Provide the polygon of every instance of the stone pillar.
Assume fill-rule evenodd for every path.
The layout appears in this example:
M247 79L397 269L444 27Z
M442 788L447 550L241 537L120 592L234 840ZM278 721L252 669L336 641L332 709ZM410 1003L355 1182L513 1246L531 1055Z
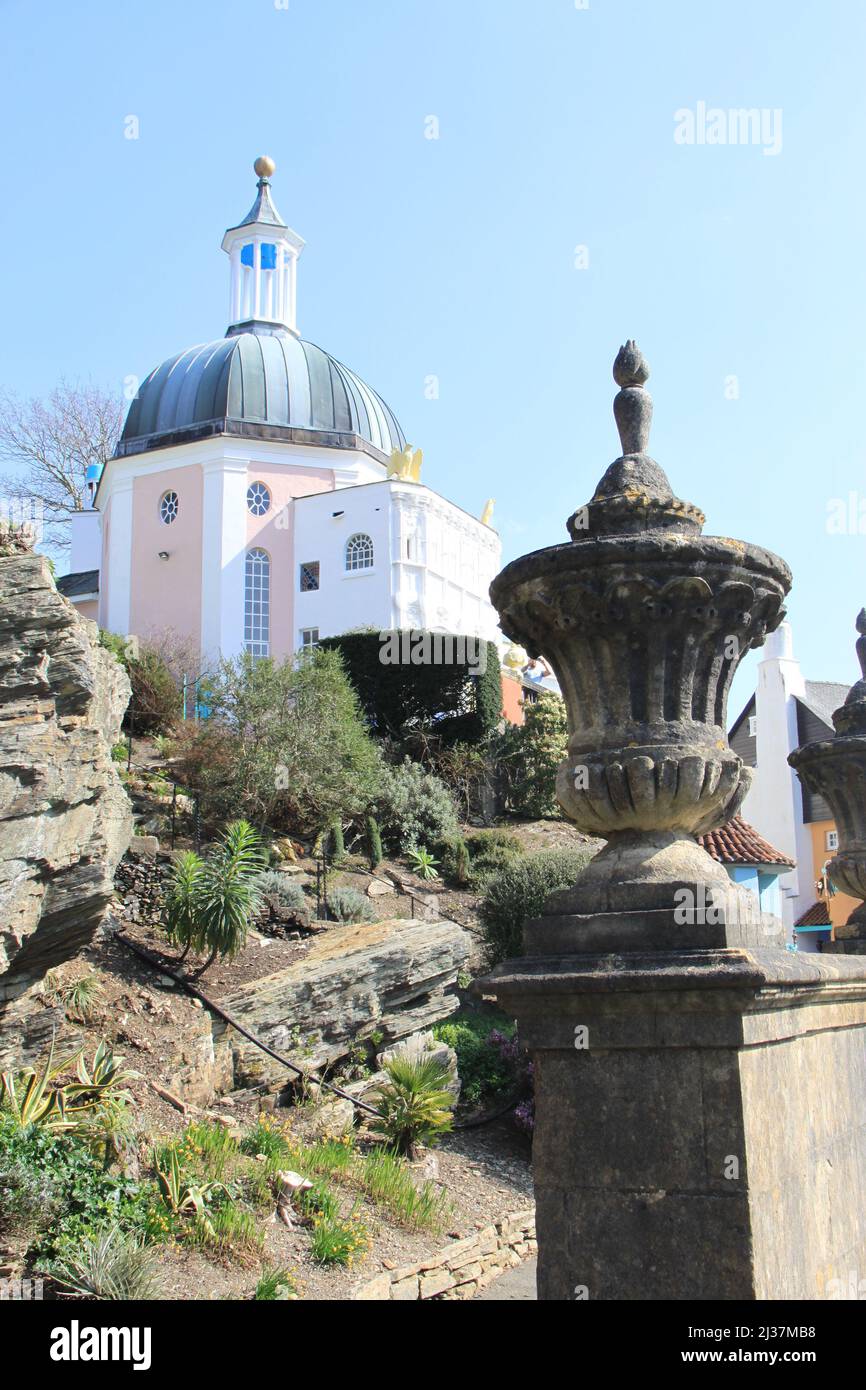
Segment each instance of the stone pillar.
M534 1061L536 1089L535 1171L541 1300L821 1298L830 1280L866 1266L866 1220L861 1196L866 1180L866 971L859 962L798 956L784 949L780 922L762 916L754 896L734 886L694 837L726 823L740 806L750 775L726 740L726 696L739 659L779 625L791 576L783 560L753 545L702 535L703 514L674 495L665 474L647 453L652 404L644 388L649 369L633 342L617 356L615 413L623 450L588 503L569 519L570 542L522 558L505 568L490 589L506 635L552 664L568 705L570 744L556 781L560 801L578 828L608 841L572 887L549 896L542 917L525 925L525 957L500 966L479 984L513 1014Z
M808 789L823 796L829 804L837 824L839 843L837 853L828 866L828 873L836 887L856 898L866 899L866 609L861 609L856 622L858 637L856 649L861 669L861 679L852 686L844 703L833 715L835 737L806 744L791 754L788 760ZM835 929L832 941L822 945L823 952L860 955L866 954L866 902L861 902L844 925Z

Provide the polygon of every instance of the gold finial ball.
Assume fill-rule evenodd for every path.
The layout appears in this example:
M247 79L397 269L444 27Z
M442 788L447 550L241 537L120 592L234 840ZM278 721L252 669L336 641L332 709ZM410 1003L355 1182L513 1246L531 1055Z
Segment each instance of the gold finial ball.
M255 173L261 178L269 178L274 174L276 166L274 160L267 156L260 156L255 160L254 167Z

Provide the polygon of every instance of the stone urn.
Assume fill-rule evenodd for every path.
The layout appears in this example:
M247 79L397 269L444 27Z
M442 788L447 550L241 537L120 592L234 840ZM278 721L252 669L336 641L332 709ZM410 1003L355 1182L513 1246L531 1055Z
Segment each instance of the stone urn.
M809 790L824 797L830 806L838 829L838 851L827 867L830 878L837 888L855 898L866 899L866 609L861 609L856 622L858 637L856 648L862 676L851 688L845 702L833 715L835 737L809 743L790 753L788 761ZM835 929L833 942L824 944L823 951L866 952L866 902L861 902L844 925Z
M608 467L591 500L567 521L570 540L509 563L490 587L505 635L550 662L560 685L568 712L568 755L557 771L557 795L566 814L581 831L608 841L572 887L550 896L543 921L527 931L527 950L618 949L640 944L701 946L741 944L740 938L722 929L685 936L669 930L684 889L699 902L706 889L730 895L731 881L694 838L726 823L738 810L752 775L726 741L726 704L731 682L741 658L780 624L791 579L787 565L773 553L741 541L701 535L705 519L699 508L675 496L664 471L647 453L653 403L645 387L650 370L633 340L620 349L612 371L620 390L613 405L623 453ZM648 913L656 924L656 939L648 929Z

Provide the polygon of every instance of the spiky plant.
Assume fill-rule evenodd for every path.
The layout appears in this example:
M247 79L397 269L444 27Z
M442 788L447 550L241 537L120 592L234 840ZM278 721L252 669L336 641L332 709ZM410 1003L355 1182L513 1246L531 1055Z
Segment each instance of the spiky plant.
M384 1065L389 1079L378 1087L376 1106L379 1120L372 1122L372 1128L389 1142L397 1152L414 1159L418 1143L432 1144L452 1128L454 1096L447 1088L448 1070L433 1057L406 1057L397 1055Z
M228 825L216 850L205 861L194 895L194 913L202 949L209 949L209 956L197 974L202 975L217 957L232 959L245 944L251 918L261 905L261 898L254 881L266 866L266 858L259 835L247 821L239 820Z
M51 1271L56 1281L72 1296L108 1301L151 1301L160 1298L161 1284L156 1254L139 1239L124 1233L116 1224L84 1241L79 1249L66 1255Z
M431 852L422 846L408 849L407 856L411 868L423 881L432 881L439 877L437 865L438 861Z
M175 857L170 874L164 909L164 923L166 931L172 943L183 948L180 960L184 960L190 949L200 945L200 926L196 908L205 865L200 856L195 851L184 851Z

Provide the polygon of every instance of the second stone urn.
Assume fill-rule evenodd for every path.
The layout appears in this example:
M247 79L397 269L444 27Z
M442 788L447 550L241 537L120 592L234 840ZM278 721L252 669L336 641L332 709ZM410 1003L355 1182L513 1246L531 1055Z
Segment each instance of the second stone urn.
M837 888L855 898L866 899L866 609L862 609L856 621L858 636L856 647L862 678L853 685L844 703L833 715L835 737L806 744L790 754L788 761L811 791L824 797L832 810L838 830L838 851L827 867L830 878ZM834 940L823 945L824 952L866 953L866 902L861 902L843 925L834 930Z
M675 496L663 470L647 453L653 403L644 386L650 372L642 355L631 340L617 355L613 375L620 389L613 406L623 452L602 477L592 499L567 521L571 541L527 555L505 567L490 589L504 632L532 655L544 655L556 673L568 709L568 756L558 769L557 792L566 814L580 830L609 842L572 887L548 898L544 918L528 932L527 948L545 952L655 945L724 946L757 940L754 930L735 923L736 912L717 912L709 922L696 913L682 926L683 893L705 901L707 890L730 903L732 887L725 873L697 844L695 836L724 825L736 812L748 788L749 771L726 742L726 704L731 681L742 657L780 623L791 578L787 565L773 553L739 541L702 535L704 516L697 507ZM767 944L766 924L760 924L760 943Z

